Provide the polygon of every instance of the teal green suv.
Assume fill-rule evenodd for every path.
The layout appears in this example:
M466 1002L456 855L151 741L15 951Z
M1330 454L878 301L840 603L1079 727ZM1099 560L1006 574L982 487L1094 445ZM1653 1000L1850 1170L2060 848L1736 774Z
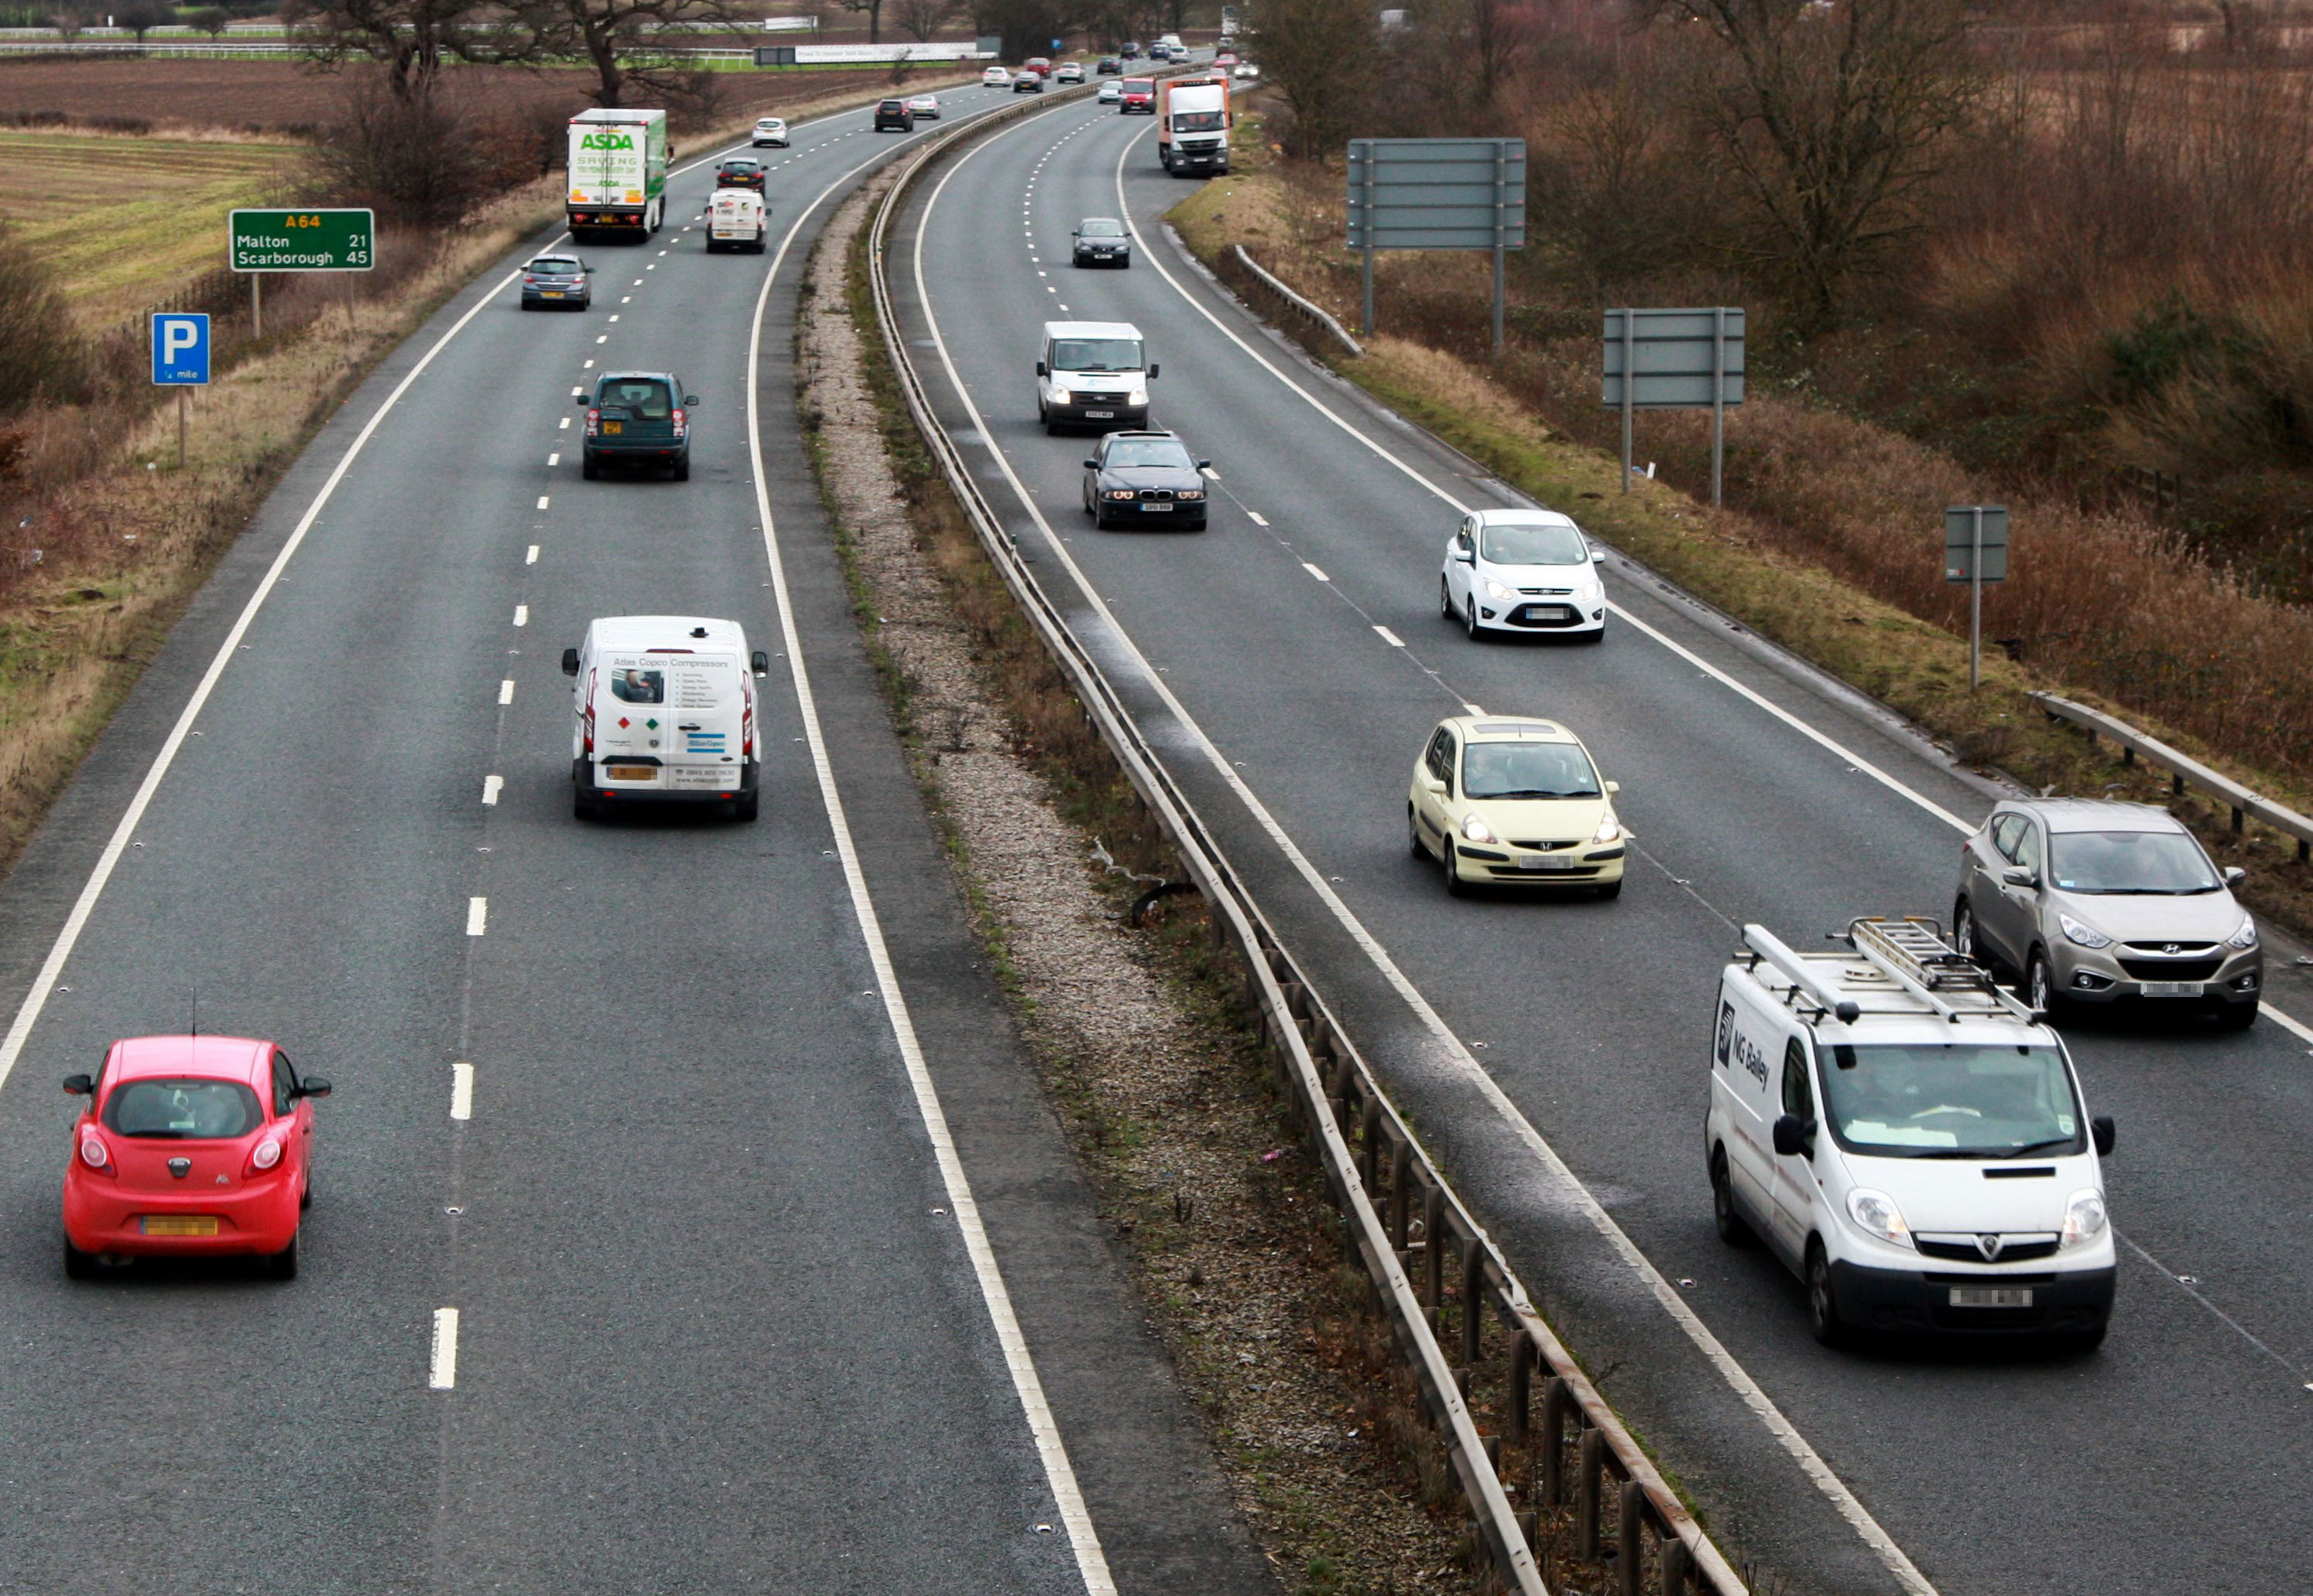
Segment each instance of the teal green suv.
M587 480L597 479L605 465L667 469L678 482L690 477L690 412L700 402L697 396L685 396L679 378L667 373L612 373L599 378L594 393L576 401L586 409L581 472Z

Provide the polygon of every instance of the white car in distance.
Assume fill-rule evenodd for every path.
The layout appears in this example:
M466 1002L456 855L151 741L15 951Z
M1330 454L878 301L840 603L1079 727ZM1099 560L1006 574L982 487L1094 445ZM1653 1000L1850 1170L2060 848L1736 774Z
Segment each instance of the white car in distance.
M787 126L783 118L776 116L760 118L755 123L751 140L751 147L770 147L788 148L790 141Z
M983 86L1007 88L1010 86L1012 79L1009 71L1001 66L991 66L984 70L981 81Z
M1605 600L1596 566L1605 557L1593 548L1571 518L1546 510L1498 507L1466 514L1448 541L1440 575L1441 616L1461 624L1473 640L1489 632L1559 633L1592 644L1604 637Z
M1120 79L1112 77L1104 80L1099 88L1096 98L1097 103L1106 105L1121 103L1122 97L1122 84Z

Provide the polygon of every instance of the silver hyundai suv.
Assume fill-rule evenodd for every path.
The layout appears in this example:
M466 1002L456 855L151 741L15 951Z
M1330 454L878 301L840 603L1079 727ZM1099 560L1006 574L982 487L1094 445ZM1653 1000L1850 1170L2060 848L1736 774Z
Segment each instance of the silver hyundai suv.
M2246 1029L2256 1019L2262 982L2262 952L2256 926L2228 890L2245 874L2239 868L2218 869L2185 827L2159 808L2106 801L2030 799L2001 802L1965 846L1953 919L1956 949L1991 968L2014 973L2020 995L2037 1010L2129 998L2189 1003L2207 1008L2229 1029Z

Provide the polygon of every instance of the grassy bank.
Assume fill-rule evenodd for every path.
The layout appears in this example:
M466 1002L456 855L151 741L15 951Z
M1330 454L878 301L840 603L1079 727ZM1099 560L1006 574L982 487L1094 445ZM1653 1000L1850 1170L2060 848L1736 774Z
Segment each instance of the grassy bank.
M2235 837L2226 813L2193 796L2170 803L2164 777L2098 757L2079 734L2050 724L2023 695L2036 687L2099 704L2299 811L2313 813L2313 781L2245 761L2193 729L2036 662L2018 663L1988 643L1983 688L1969 691L1966 637L1854 579L1842 557L1767 514L1701 504L1666 482L1642 482L1627 496L1618 492L1616 458L1555 425L1484 365L1412 339L1377 337L1357 359L1327 340L1310 340L1312 355L1543 503L1568 512L1603 539L1765 636L1891 706L1974 767L2005 773L2026 786L2165 802L2194 826L2218 861L2251 869L2241 896L2261 913L2302 934L2313 931L2313 872L2294 861L2295 842L2254 827ZM1259 305L1268 302L1229 253L1236 243L1309 296L1353 322L1354 308L1338 303L1333 273L1312 257L1338 255L1338 232L1286 174L1251 116L1240 122L1236 175L1202 187L1167 217L1192 252ZM1794 496L1874 504L1869 454L1790 448L1778 456ZM2091 586L2115 582L2128 549L2083 535L2069 551L2064 580ZM2213 588L2189 612L2210 648L2220 645L2229 593ZM2313 629L2300 652L2278 640L2261 671L2313 677ZM1877 545L1931 565L1929 535L1895 541L1880 527ZM2178 624L2176 595L2144 618ZM2282 739L2303 735L2304 723L2268 726ZM2276 715L2270 701L2240 715Z

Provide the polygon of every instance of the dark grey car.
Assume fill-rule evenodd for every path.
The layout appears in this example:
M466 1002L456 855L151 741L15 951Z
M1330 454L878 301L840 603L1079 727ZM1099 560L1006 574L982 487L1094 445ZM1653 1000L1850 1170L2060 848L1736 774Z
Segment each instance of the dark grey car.
M685 395L680 379L668 373L635 372L603 374L594 393L576 401L586 409L581 474L589 480L598 478L605 464L667 469L676 481L690 479L690 411L700 403L697 395Z
M2011 973L2027 1001L2041 1011L2135 999L2206 1008L2229 1028L2245 1029L2255 1022L2261 996L2262 953L2256 925L2228 890L2246 873L2215 866L2194 837L2165 810L2102 800L2030 799L2001 802L1964 846L1954 911L1954 946L1983 964Z
M1122 431L1105 434L1094 455L1084 461L1083 506L1099 528L1129 525L1152 529L1167 525L1203 531L1209 513L1204 473L1211 462L1194 460L1175 434L1166 431Z
M1121 220L1107 217L1088 217L1082 220L1072 234L1073 264L1077 267L1111 266L1129 268L1130 262L1130 238Z
M523 310L546 307L587 309L591 303L590 267L582 259L572 256L542 256L527 262L523 269L520 303Z

